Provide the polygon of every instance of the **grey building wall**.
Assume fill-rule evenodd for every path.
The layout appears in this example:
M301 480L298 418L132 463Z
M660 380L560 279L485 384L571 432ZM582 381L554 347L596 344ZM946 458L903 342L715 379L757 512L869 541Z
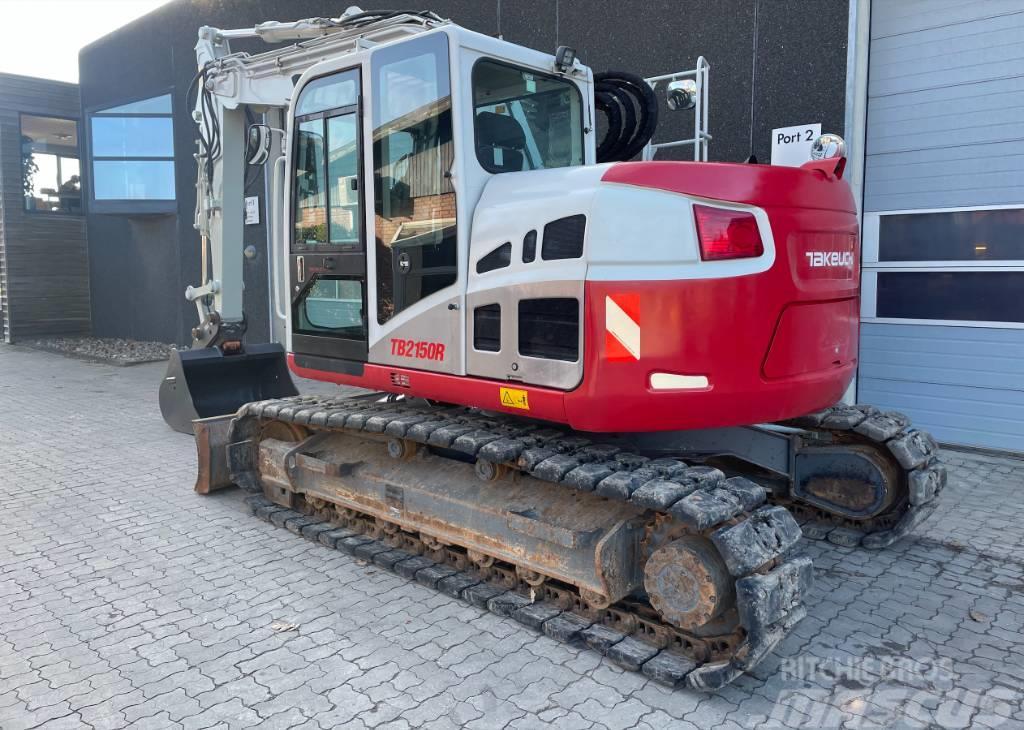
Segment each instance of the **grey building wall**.
M8 342L23 338L56 334L84 334L91 328L85 216L59 213L27 212L25 208L22 178L20 114L78 119L80 110L78 88L75 84L0 73L0 309L2 313L4 340Z
M865 212L1024 204L1024 3L1019 0L875 0L872 4L864 205ZM858 400L904 411L944 442L1024 452L1024 329L866 321L862 327ZM999 269L1024 271L1024 234L1021 230L1021 261L986 261ZM950 269L926 261L908 264L910 270L939 271ZM874 262L864 261L866 274L884 269Z
M711 62L711 159L742 161L753 151L764 162L770 157L770 129L819 120L827 130L843 132L847 23L847 0L816 0L812 14L803 0L678 0L670 3L645 0L504 0L436 0L422 5L467 27L549 52L559 44L576 46L581 61L598 70L626 70L648 75L692 68L700 54ZM182 291L199 277L199 242L192 228L194 201L193 125L184 106L184 92L195 71L194 50L197 27L205 24L226 28L247 27L266 20L339 15L348 3L270 0L177 0L83 49L80 56L82 103L86 110L170 91L174 94L177 214L160 216L89 215L94 326L98 334L127 336L185 344L195 320L195 309L184 301ZM257 246L257 258L245 261L245 307L250 326L250 342L268 339L267 263L266 232L262 226L246 226L246 242ZM661 134L673 139L686 134L691 115L666 116ZM253 42L232 44L235 50L258 51L267 46ZM358 2L365 9L394 6L389 1ZM260 185L261 213L266 213Z

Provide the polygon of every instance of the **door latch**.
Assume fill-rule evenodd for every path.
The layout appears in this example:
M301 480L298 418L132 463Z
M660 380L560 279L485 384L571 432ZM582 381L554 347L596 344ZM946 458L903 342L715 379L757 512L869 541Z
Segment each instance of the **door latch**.
M305 280L305 273L304 256L299 256L296 258L297 274L297 279L300 283Z

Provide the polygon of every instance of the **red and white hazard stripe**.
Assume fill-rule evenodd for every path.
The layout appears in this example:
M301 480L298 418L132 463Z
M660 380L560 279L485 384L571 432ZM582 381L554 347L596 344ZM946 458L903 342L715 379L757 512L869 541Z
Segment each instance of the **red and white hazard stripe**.
M639 294L620 294L613 296L605 296L606 353L608 360L641 360L641 331Z

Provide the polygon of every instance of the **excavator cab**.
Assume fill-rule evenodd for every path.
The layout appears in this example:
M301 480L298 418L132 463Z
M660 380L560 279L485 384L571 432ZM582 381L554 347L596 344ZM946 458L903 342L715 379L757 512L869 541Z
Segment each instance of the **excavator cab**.
M593 145L587 143L592 75L583 65L557 72L551 56L466 31L454 25L445 25L311 66L296 82L291 112L285 198L287 264L278 275L287 288L290 322L288 351L293 371L361 378L378 373L380 366L408 367L449 376L465 376L476 349L467 344L467 289L489 263L470 266L475 210L486 186L496 176L595 163ZM578 299L582 276L553 288ZM527 274L545 280L547 267L540 259ZM548 369L566 370L559 362Z
M465 377L476 349L466 347L470 243L475 204L494 175L595 164L592 72L578 63L553 64L552 56L433 21L411 32L408 20L382 21L373 32L375 45L343 44L348 30L336 34L338 48L318 51L296 47L295 71L287 74L288 52L263 86L232 82L225 33L201 29L196 107L200 141L197 225L213 265L204 285L185 292L198 305L201 323L192 349L173 354L161 388L160 402L165 421L178 431L191 432L193 419L231 414L246 402L296 393L287 370L359 377L375 365L410 366L428 372ZM274 344L244 347L230 328L241 326L240 244L243 232L234 210L244 196L241 165L227 163L243 156L249 163L273 161L271 250L275 307L285 326L284 349ZM559 374L549 385L578 383L579 365L524 363L525 375L545 369ZM280 97L277 130L269 124L247 126L246 118L269 97ZM582 277L575 271L573 280L547 290L579 301Z

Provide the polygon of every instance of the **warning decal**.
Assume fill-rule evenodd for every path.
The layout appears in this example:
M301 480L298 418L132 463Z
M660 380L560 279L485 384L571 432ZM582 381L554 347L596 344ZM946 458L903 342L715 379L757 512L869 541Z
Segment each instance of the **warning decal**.
M528 393L526 390L502 387L500 389L500 404L505 407L526 410L530 409L528 401Z
M615 296L605 296L606 330L606 356L609 361L631 361L640 360L641 354L640 300L639 294L619 294Z

